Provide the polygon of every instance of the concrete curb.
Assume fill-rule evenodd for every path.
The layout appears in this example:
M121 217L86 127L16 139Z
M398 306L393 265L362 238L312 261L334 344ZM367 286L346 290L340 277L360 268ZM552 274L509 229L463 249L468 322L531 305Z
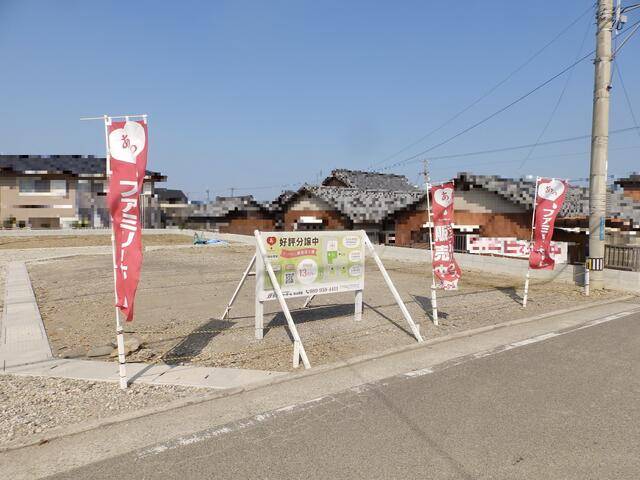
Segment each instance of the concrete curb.
M25 261L17 261L8 263L4 306L0 324L0 374L49 378L63 378L89 381L118 382L117 363L80 359L62 359L53 357L49 339L40 312ZM129 362L127 366L129 381L143 384L158 385L174 385L188 387L214 388L220 391L254 383L268 378L285 375L284 372L229 368L196 366L176 366L154 363Z
M316 367L310 370L289 373L289 374L231 389L206 394L172 402L156 407L150 407L135 411L116 415L110 418L91 420L67 427L52 430L34 439L0 447L0 453L46 443L53 440L82 433L128 421L189 406L197 405L222 398L234 396L247 392L274 385L293 381L353 366L365 362L382 359L395 355L458 339L465 338L495 330L525 324L552 317L600 306L616 303L623 303L637 296L631 295L626 295L618 298L592 302L582 305L563 309L530 317L472 329L410 345L386 350L378 353L365 355L342 361Z

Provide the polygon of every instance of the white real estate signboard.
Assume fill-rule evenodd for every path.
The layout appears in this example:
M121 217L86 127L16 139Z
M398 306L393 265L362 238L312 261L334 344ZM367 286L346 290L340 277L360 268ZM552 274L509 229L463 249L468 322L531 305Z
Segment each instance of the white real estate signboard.
M423 340L417 327L370 241L364 231L259 232L257 229L254 233L256 240L256 252L244 272L221 318L227 317L240 290L255 264L255 338L263 339L264 323L264 302L272 300L278 301L286 319L294 343L293 366L297 367L301 359L306 369L311 367L286 300L287 298L306 297L305 308L316 295L347 292L354 292L354 320L361 321L362 315L366 248L374 260L417 341Z
M365 258L365 245L362 232L326 231L310 231L308 232L261 232L260 237L266 249L267 258L273 269L284 298L325 294L364 290ZM257 286L257 301L275 300L276 298L269 276L265 275L263 262L256 263Z

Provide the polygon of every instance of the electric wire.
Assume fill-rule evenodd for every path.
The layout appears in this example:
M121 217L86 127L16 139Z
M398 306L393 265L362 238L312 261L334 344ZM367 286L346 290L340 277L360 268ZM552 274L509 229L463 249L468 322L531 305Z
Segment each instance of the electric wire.
M591 51L582 57L551 77L511 102L478 121L440 142L418 153L386 167L381 170L386 170L411 163L411 161L449 143L455 139L484 124L527 98L566 73L591 56L595 51Z
M451 123L489 96L527 66L560 38L576 24L586 15L593 10L596 4L593 4L568 25L564 28L542 47L533 54L528 59L478 98L446 120L441 124L424 135L387 157L379 161L372 163L368 168L372 168L385 163L427 139L432 135Z
M531 157L530 160L537 160L557 158L561 158L583 156L587 156L592 152L588 151L582 151L580 152L564 153ZM463 166L481 166L503 164L510 164L514 163L514 159L503 160L484 162L479 162L475 161L459 164L456 165L459 168ZM619 151L640 149L640 145L632 145L630 146L609 148L609 151ZM431 170L442 170L451 168L451 165L437 165L429 168Z
M420 152L405 159L383 168L380 170L389 170L393 168L405 165L433 150L438 148L467 133L497 116L528 97L572 69L595 53L595 49L586 54L559 72L515 100L479 121L438 143ZM621 32L623 34L632 29L631 36L635 33L640 25L640 21ZM629 39L629 35L624 41Z
M574 70L572 69L568 74L563 88L549 116L548 120L539 134L534 145L530 149L525 156L519 166L519 171L523 169L526 162L530 159L538 144L542 139L546 133L554 118L569 86L573 75ZM592 23L589 21L575 58L578 58L583 50L588 34L591 29Z
M500 153L510 151L525 149L529 148L537 144L528 144L497 148L464 153L435 156L430 156L429 161L455 158L459 158L494 153ZM591 134L586 134L584 135L564 138L537 143L538 146L558 144L587 139L591 138ZM612 135L629 132L630 131L638 131L640 128L635 126L610 131L609 134ZM422 160L417 158L405 163L405 164L409 164L422 162ZM514 163L516 160L512 160Z
M640 128L634 111L633 106L631 101L623 79L621 69L619 63L614 58L614 67L618 76L619 81L622 88L630 113L633 123L637 130L638 135L640 136Z
M591 134L584 135L568 137L541 142L488 149L476 151L466 152L429 157L430 162L431 161L480 156L489 154L498 153L528 149L534 146L539 147L572 142L591 138ZM273 189L285 189L300 186L304 183L301 182L276 185L269 185L248 187L219 187L213 191L227 191L232 188L236 191ZM633 125L635 126L612 130L609 133L610 136L635 131L640 134L640 125ZM581 153L574 153L570 154L560 154L542 157L540 156L530 158L533 159L552 158L564 156L578 155ZM511 159L507 161L491 162L478 164L483 165L495 163L513 163L518 160ZM640 146L635 146L615 148L611 150L640 148ZM406 164L420 163L423 160L417 159Z
M474 167L483 167L487 165L504 165L513 163L513 160L494 160L487 162L481 162L473 161L455 165L458 171L463 171L465 167L469 166ZM587 157L591 152L587 150L581 152L563 153L559 153L552 155L539 155L531 158L530 160L547 160L553 158L559 158L578 157L583 156ZM611 152L616 151L640 149L640 145L631 145L627 147L617 147L608 149ZM452 165L437 165L433 166L430 166L429 170L434 171L450 169Z
M613 52L612 56L615 58L619 52L627 43L640 28L640 19L619 34L623 34L632 30L619 44Z

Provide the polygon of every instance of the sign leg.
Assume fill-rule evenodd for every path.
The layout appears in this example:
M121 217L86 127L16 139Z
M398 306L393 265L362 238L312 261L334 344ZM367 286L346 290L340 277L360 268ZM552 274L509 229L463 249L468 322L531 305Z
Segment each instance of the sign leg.
M256 259L255 253L249 264L245 270L240 281L237 286L231 298L228 303L226 308L221 318L224 320L228 315L234 303L241 288L246 280L247 277L250 273L250 271L254 264Z
M300 353L300 343L296 341L294 341L293 358L293 368L297 368L299 367Z
M262 263L261 268L257 269L257 281L258 279L258 271L266 270L272 284L273 289L276 296L287 321L289 329L294 341L294 368L297 362L301 359L305 368L311 367L305 350L285 299L272 266L267 257L266 249L262 241L259 230L255 230L254 235ZM260 285L258 282L256 285Z
M355 313L354 320L357 321L361 321L362 319L363 301L363 290L356 290L355 293Z
M255 262L255 260L259 252L257 251L254 257L255 266L255 318L255 339L259 340L263 338L264 330L264 302L260 300L260 298L264 281L264 270L262 261Z
M365 232L362 232L363 238L381 273L386 283L401 311L415 337L418 342L423 342L418 326L415 323L395 287L385 268Z
M255 338L259 340L263 339L264 331L264 303L256 299L255 304Z
M315 298L315 295L311 295L307 297L302 307L302 308L306 308L310 305L311 301Z

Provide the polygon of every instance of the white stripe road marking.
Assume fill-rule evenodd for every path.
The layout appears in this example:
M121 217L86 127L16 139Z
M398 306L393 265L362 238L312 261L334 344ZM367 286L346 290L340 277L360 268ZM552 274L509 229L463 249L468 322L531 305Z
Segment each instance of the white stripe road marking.
M544 340L555 337L561 335L556 332L549 332L551 333L544 334L527 339L521 341L515 342L509 345L514 348L531 344L537 343Z
M433 369L429 368L423 368L423 369L412 371L405 374L404 375L408 377L417 377L433 373Z
M557 331L539 335L523 340L515 342L489 350L476 353L472 355L473 359L477 359L482 358L524 346L534 344L552 338L595 326L634 314L640 313L640 309L636 309L628 311L613 314L564 331ZM434 368L425 368L404 373L404 376L409 378L427 375L435 372ZM457 361L451 366L455 366L470 361L471 359Z
M160 454L169 450L197 443L220 436L221 435L238 431L255 426L279 414L290 412L296 410L303 410L307 408L311 408L314 404L326 399L328 396L322 396L301 403L287 406L268 412L256 415L248 419L233 423L234 424L210 430L206 430L189 435L179 437L143 450L136 454L139 459L154 455Z

